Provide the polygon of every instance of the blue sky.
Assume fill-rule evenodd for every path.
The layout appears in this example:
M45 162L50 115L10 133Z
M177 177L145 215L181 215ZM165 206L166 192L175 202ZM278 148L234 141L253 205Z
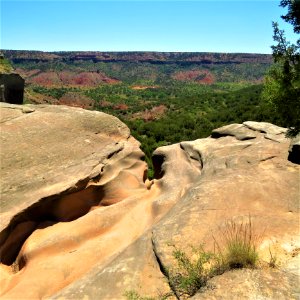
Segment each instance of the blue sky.
M271 0L255 0L249 1L243 0L225 1L227 0L161 1L156 0L148 1L95 1L72 0L62 1L56 0L48 1L44 0L34 1L1 0L1 28L0 49L57 51L87 50L96 51L169 51L227 52L271 53L270 47L273 43L272 36L272 21L278 21L286 32L288 40L296 40L291 26L280 19L281 15L287 11L279 6L279 1Z

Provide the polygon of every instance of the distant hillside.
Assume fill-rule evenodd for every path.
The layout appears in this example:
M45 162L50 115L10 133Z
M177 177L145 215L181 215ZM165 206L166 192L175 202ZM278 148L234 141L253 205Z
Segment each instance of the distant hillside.
M223 82L260 83L272 62L272 56L265 54L214 53L134 52L55 52L25 51L3 50L5 57L9 59L13 65L25 78L27 83L36 84L44 86L85 86L90 87L96 84L121 82L136 85L169 85L181 81L207 85ZM66 80L65 72L75 80Z
M149 176L153 177L153 166L151 160L153 150L160 146L167 145L185 140L197 139L208 136L212 129L231 123L242 123L249 120L269 122L281 125L277 116L262 100L260 96L263 86L264 77L272 62L272 56L264 54L206 53L172 53L150 52L60 52L18 51L4 50L4 55L12 64L15 69L25 80L25 103L47 104L60 104L98 110L118 117L128 125L134 137L140 141L149 167Z
M16 63L29 60L38 61L60 60L67 61L90 60L97 62L147 62L161 64L175 63L192 64L196 63L203 64L229 64L234 63L238 64L243 63L263 63L270 64L272 61L272 56L267 54L228 53L209 53L205 52L201 53L193 52L96 52L88 51L66 52L51 52L33 51L11 50L3 50L3 52L7 58Z

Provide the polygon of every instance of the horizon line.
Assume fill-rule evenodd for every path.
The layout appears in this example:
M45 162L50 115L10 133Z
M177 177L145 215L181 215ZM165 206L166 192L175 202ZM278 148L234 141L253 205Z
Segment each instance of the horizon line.
M89 52L110 53L137 53L135 52L144 53L211 53L230 54L251 54L268 55L272 55L272 53L254 52L234 52L214 51L170 51L166 50L162 51L158 50L39 50L29 49L0 49L0 51L23 51L40 52L51 53L56 52L54 53L71 52Z

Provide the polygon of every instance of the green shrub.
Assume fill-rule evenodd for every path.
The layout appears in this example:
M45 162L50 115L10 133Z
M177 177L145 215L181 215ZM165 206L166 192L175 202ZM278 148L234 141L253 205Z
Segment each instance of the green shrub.
M155 300L155 298L149 297L144 297L139 295L139 293L134 290L129 290L131 291L127 291L124 293L124 297L125 296L127 300Z
M136 291L135 290L131 290L126 292L125 291L124 296L125 296L127 300L164 300L169 299L167 298L173 294L167 294L159 295L158 297L154 297L142 296Z
M258 261L258 253L256 249L256 245L258 241L258 237L254 232L250 215L248 221L240 223L233 220L227 221L224 227L220 229L220 238L217 240L214 235L213 237L217 251L211 252L205 251L202 245L195 247L191 246L192 255L188 254L174 245L173 257L176 259L177 266L166 270L166 275L168 278L170 287L178 299L183 299L194 295L202 288L207 286L208 280L214 276L219 275L231 269L240 268L252 268L256 266ZM169 298L172 294L166 294L157 298L145 297L140 296L136 291L130 291L125 293L128 300L153 300L157 299L164 300ZM269 267L275 266L276 258L270 253L271 257Z
M177 268L173 269L169 271L169 281L171 286L178 297L185 296L191 296L195 294L198 290L206 285L208 280L211 276L212 269L213 271L216 258L214 254L205 251L201 245L200 247L192 247L193 257L194 258L190 258L185 252L176 248L173 252L173 255L177 262Z

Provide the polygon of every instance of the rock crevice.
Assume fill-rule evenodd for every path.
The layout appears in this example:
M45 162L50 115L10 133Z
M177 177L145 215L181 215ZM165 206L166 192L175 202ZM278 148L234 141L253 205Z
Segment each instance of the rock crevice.
M18 106L1 104L1 143L6 146L2 150L1 197L1 258L0 271L1 297L5 299L40 299L45 298L64 299L123 299L125 291L137 288L147 296L157 296L157 289L167 293L173 292L176 298L181 299L170 284L167 271L173 265L172 248L167 246L171 242L184 251L189 244L194 245L204 244L209 251L213 246L211 234L218 235L218 229L230 219L240 220L251 215L256 228L262 229L259 250L262 256L267 256L271 240L275 243L278 257L282 257L284 267L286 258L298 256L300 245L297 239L299 216L299 166L287 160L289 141L284 137L285 129L266 123L248 122L226 126L215 130L211 137L157 148L153 155L155 178L150 182L146 177L147 167L137 141L131 136L128 128L117 119L102 113L61 106L23 106L35 112L19 118L24 113ZM286 275L269 272L266 276L277 281L279 276L287 285L279 291L293 299L295 284L289 280L288 270ZM216 292L226 297L227 290L219 284ZM222 275L219 280L238 280L232 275ZM276 285L264 294L276 295ZM19 264L20 272L12 272L12 265ZM239 297L239 292L231 290L231 298ZM201 297L209 296L212 291L206 291ZM293 265L285 270L295 269ZM253 284L258 284L254 277ZM269 134L273 140L267 138Z

